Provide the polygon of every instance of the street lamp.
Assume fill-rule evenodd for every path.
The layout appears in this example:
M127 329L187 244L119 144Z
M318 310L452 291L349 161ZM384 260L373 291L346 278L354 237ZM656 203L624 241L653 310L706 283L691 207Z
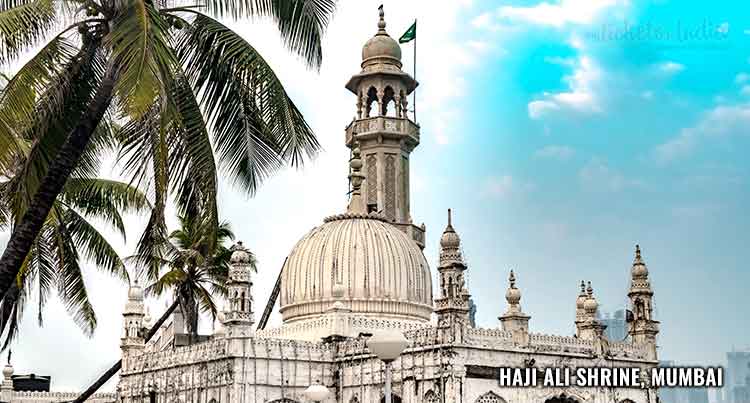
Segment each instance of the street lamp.
M408 345L409 342L400 331L384 330L375 332L366 342L368 349L378 357L379 359L385 363L385 403L392 403L391 388L391 364L403 351Z
M313 402L321 402L327 399L330 394L329 389L317 382L317 381L308 387L303 393L305 397Z

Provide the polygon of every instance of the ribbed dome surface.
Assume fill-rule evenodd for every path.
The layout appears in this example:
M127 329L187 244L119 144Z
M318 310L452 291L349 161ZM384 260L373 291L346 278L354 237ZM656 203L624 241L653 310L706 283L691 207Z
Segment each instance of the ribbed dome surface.
M359 215L346 214L327 219L325 223L311 231L298 242L288 257L283 268L280 299L282 316L285 322L316 317L328 310L343 290L342 303L356 315L424 321L429 320L432 312L432 288L430 271L426 259L417 244L397 228L381 219Z

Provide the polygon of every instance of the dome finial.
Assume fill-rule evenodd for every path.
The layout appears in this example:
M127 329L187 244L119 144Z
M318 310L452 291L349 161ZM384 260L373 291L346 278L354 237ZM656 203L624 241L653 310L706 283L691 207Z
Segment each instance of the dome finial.
M378 29L379 27L378 33L386 33L385 29L386 27L386 23L384 17L384 9L382 4L378 7L379 12L379 16Z
M511 269L510 272L509 276L509 280L510 288L514 289L515 287L516 289L515 283L516 281L513 269Z
M452 210L450 207L448 210L448 227L451 227L452 229Z

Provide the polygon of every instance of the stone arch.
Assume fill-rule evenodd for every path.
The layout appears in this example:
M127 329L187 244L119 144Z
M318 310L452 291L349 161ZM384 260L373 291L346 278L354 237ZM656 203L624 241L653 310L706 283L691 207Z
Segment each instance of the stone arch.
M378 104L378 93L377 89L372 85L367 91L365 102L365 117L370 117L373 102Z
M564 393L560 393L562 394L557 394L546 399L543 403L582 403L583 399Z
M349 401L349 403L360 403L360 402L357 395L355 394Z
M216 399L212 398L213 399L210 399L208 403L218 403Z
M475 401L475 403L506 403L505 399L495 393L491 391L479 396Z
M398 395L394 393L392 395L392 403L401 403L402 401L401 397ZM380 403L385 403L385 396L382 396L380 400Z
M397 108L395 98L396 93L393 88L389 85L387 85L384 90L383 94L382 105L381 116L388 116L395 117L398 115L396 114Z
M428 403L438 403L440 402L440 398L439 394L438 394L432 390L428 390L425 394L422 401Z

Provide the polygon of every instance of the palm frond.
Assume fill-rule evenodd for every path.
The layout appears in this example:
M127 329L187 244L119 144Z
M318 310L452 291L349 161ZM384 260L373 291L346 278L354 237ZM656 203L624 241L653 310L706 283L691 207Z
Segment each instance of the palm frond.
M279 29L284 43L287 47L305 60L310 67L319 68L322 61L322 37L335 10L336 0L243 0L239 1L207 0L205 4L208 12L221 17L228 16L235 18L250 17L267 17L272 19Z
M35 109L39 95L43 94L50 84L63 73L65 68L78 53L78 48L70 41L62 36L57 36L50 41L16 72L5 86L0 96L0 119L7 122L11 122L15 125L26 124L35 116Z
M135 0L128 2L127 6L114 21L113 27L105 40L111 50L112 59L119 70L120 75L115 88L115 93L125 114L137 118L146 113L165 90L166 84L176 60L169 43L168 25L150 0Z
M36 0L28 2L18 1L16 6L0 12L0 65L14 60L25 51L33 48L46 38L49 31L56 25L57 15L54 0Z
M164 118L168 120L170 141L169 159L172 187L177 193L177 207L180 214L196 214L199 210L209 223L207 229L218 228L218 210L216 205L217 193L217 170L214 159L214 155L207 127L201 110L190 85L180 71L176 74L170 91Z
M61 196L63 203L80 211L83 215L102 219L119 231L121 236L126 239L125 229L121 214L126 213L137 213L142 212L150 208L150 203L144 194L137 188L118 181L95 178L70 178L66 183Z
M193 84L194 92L201 94L200 100L208 118L220 164L228 172L231 179L250 193L255 192L262 181L288 162L293 166L301 165L305 156L311 157L319 150L319 144L312 131L297 108L287 94L277 76L257 51L241 37L220 23L204 15L198 14L176 46L182 65L186 66L186 74Z
M92 335L97 323L96 315L89 299L87 290L79 264L78 254L75 245L74 239L64 226L57 226L54 232L53 239L55 243L55 251L57 255L57 289L58 295L75 322L88 337Z
M125 281L130 280L124 264L115 250L101 233L83 217L72 209L66 209L63 221L66 226L66 232L74 239L77 252L86 257L86 259L96 264L96 266Z

